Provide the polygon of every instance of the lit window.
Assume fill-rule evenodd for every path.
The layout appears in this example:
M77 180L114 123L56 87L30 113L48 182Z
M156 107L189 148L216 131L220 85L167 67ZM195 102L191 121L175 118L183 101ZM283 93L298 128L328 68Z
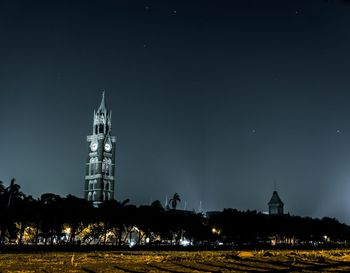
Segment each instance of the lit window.
M106 158L104 158L102 164L102 172L105 173L106 171L107 166L107 162Z
M92 157L91 159L90 157L89 171L90 175L93 175L97 173L98 171L98 158L96 157Z

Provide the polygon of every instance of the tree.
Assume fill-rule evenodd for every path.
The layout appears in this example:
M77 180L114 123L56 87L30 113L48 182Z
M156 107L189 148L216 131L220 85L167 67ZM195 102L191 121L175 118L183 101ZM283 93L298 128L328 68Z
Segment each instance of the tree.
M26 196L19 204L17 211L17 218L20 225L19 228L19 236L18 243L20 246L23 242L23 237L26 227L32 224L34 217L35 213L36 203L37 201L31 196Z
M19 211L19 207L25 196L21 191L19 185L14 182L17 181L13 178L11 181L10 186L4 189L2 182L0 184L0 203L1 211L0 215L1 220L0 229L1 234L0 235L0 244L3 244L6 236L9 242L12 239L16 239L18 230L16 226L16 220L18 220Z
M61 207L63 213L64 219L64 223L68 229L65 229L69 232L68 237L68 244L75 244L76 240L75 239L77 235L81 234L84 228L86 228L92 221L91 217L93 208L92 206L92 202L76 197L72 195L68 195L66 198L62 198L61 201L62 206Z
M62 198L58 195L51 193L46 193L41 195L39 202L41 207L40 223L41 223L40 229L45 240L44 243L47 244L48 240L53 244L58 241L62 234L63 227L64 221L64 217L62 207Z
M180 197L178 193L174 193L173 197L169 200L169 204L171 204L172 209L174 209L175 210L177 206L178 203L182 201L181 200Z

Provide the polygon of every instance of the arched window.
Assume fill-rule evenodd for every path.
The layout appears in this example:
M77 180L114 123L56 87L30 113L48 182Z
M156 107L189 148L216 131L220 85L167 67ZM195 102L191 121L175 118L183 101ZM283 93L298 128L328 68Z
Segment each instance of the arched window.
M89 175L93 174L92 173L93 159L94 158L90 158L89 163Z
M92 157L91 159L90 157L89 171L90 175L93 175L98 173L98 158L96 157Z
M111 174L111 164L112 162L110 158L109 157L106 161L106 166L105 171L106 175L110 176Z
M89 181L89 185L88 189L91 190L92 190L94 186L94 182L93 181Z
M105 173L106 171L107 160L105 157L102 162L102 172Z
M95 169L95 174L99 173L98 172L98 159L96 156L95 161L95 165L94 163Z
M95 201L96 199L96 191L94 191L92 197L92 201Z
M88 194L88 201L91 201L92 197L92 193L90 191Z
M110 170L109 166L108 161L107 161L105 169L105 174L108 175L109 175L109 168Z
M111 170L112 160L109 158L104 158L102 162L102 171L105 175L110 176L111 174Z
M111 193L109 192L108 191L107 196L108 200L111 200Z
M103 200L104 202L106 200L106 196L104 191L103 193Z
M110 183L111 182L107 181L105 183L105 190L109 191L110 189Z

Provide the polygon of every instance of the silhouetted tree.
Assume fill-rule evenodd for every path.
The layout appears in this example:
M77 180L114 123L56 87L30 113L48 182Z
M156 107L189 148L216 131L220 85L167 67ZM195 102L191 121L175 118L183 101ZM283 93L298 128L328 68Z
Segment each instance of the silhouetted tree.
M75 242L75 237L80 234L83 230L85 228L92 222L91 216L93 208L92 203L84 199L79 198L72 195L68 195L67 197L60 200L61 204L62 213L64 216L64 223L68 226L70 233L69 232L68 243L73 245Z
M64 221L64 217L62 207L61 196L51 193L46 193L41 196L39 201L41 206L41 223L40 228L44 239L44 243L47 244L49 238L52 245L56 241L61 237Z
M1 211L0 216L1 214L0 233L0 244L3 244L5 242L5 238L10 241L12 239L16 239L17 235L18 229L16 225L16 220L18 220L18 216L19 212L18 208L21 202L25 196L21 191L19 185L15 183L14 177L11 181L9 186L5 188L1 182L0 185L0 203Z

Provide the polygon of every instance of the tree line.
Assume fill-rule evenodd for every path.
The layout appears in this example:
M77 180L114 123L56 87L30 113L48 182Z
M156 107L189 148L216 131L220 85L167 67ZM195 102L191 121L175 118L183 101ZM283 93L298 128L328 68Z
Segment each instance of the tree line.
M70 195L64 197L51 193L42 194L38 199L24 194L13 178L9 187L5 187L0 181L0 245L41 245L56 245L60 244L71 245L104 245L127 246L149 245L154 246L168 245L223 246L293 245L320 245L329 244L346 245L350 238L350 228L345 224L339 223L336 219L330 218L317 219L287 215L268 215L254 211L239 211L235 209L229 209L205 214L192 211L177 210L176 206L181 200L177 192L170 200L168 206L163 207L160 201L155 201L150 205L135 206L128 199L121 202L116 200L107 201L96 208L89 201Z

